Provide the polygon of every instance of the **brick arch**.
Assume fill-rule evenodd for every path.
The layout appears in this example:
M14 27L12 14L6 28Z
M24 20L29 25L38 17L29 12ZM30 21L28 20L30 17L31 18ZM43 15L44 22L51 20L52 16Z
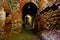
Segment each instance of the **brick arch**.
M34 2L36 1L30 1L33 3L37 6L37 9L39 7L38 3Z
M35 17L37 12L38 8L33 2L28 2L23 6L22 10L22 14L23 12L24 16L28 14ZM26 8L30 5L31 8L30 9Z
M20 4L21 6L20 7L20 11L22 14L22 9L25 4L29 2L28 0L27 0L23 2L21 0ZM38 4L36 2L32 1L30 2L34 3L38 8Z

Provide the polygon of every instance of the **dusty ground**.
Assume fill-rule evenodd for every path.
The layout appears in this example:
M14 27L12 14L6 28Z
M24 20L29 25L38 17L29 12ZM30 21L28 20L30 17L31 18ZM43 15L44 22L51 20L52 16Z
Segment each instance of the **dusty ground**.
M41 40L39 38L30 32L23 31L23 33L17 33L19 32L12 33L5 39L3 40Z

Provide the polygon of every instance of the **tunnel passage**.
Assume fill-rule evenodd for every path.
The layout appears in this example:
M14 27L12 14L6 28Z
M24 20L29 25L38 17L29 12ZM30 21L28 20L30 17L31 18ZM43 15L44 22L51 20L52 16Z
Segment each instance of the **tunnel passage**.
M34 17L36 16L38 8L37 7L34 3L30 2L29 2L25 4L22 9L23 17L23 21L24 23L22 24L30 25L31 27Z
M37 7L34 3L30 2L29 2L25 4L22 9L23 17L24 17L28 14L32 16L33 17L35 17L37 12Z

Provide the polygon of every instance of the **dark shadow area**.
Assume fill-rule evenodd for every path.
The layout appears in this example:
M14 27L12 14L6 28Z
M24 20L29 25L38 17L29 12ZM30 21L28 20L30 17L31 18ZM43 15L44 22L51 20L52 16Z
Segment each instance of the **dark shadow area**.
M37 7L34 3L30 2L29 2L25 4L22 9L23 16L22 20L23 18L23 29L26 23L25 22L25 16L30 15L32 17L32 21L36 15L37 13L38 8ZM32 22L33 25L33 20ZM26 20L27 22L27 19Z
M23 18L28 14L32 16L33 17L35 17L37 12L37 7L34 3L30 2L29 2L25 4L22 9L23 17Z
M6 12L6 17L9 17L7 16L11 13Z

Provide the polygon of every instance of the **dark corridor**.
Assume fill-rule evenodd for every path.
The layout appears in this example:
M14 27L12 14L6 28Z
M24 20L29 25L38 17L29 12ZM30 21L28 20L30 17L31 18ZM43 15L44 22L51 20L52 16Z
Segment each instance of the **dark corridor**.
M22 9L23 17L24 17L29 14L30 15L33 17L35 17L37 12L37 7L34 3L30 2L29 2L25 4Z
M33 23L33 20L37 13L38 8L37 7L34 3L30 2L29 2L25 4L22 9L23 17L23 28L25 25L29 25L26 27L30 27L28 28L32 27Z

